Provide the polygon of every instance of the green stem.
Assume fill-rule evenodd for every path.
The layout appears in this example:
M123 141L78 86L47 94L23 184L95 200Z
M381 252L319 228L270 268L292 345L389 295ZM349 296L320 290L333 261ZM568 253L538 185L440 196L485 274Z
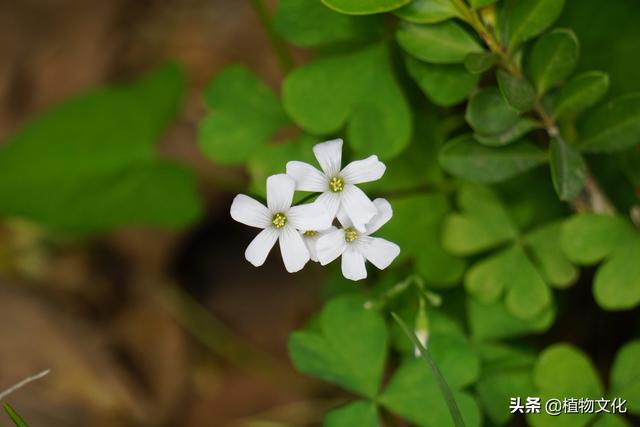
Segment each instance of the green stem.
M391 311L391 314L394 319L420 352L421 357L429 366L437 382L448 408L454 423L454 427L465 427L463 419L452 392L441 373L435 362L432 358L429 352L422 344L413 332L408 327L404 321L395 313Z
M284 74L288 73L293 68L293 60L287 47L283 41L275 31L271 22L269 12L263 0L250 0L253 8L256 13L261 24L265 32L272 50Z

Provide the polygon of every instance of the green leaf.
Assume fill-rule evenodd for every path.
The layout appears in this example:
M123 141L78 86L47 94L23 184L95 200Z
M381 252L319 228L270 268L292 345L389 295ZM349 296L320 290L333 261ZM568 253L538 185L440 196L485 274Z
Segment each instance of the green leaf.
M567 397L599 399L603 396L603 389L598 375L591 362L582 352L567 344L556 344L545 349L539 357L534 370L534 383L538 390L542 403L551 398L560 399ZM527 420L534 427L584 426L594 414L571 414L571 416L549 416L543 411L539 414L528 414Z
M442 167L448 172L458 177L480 183L491 183L500 182L535 168L546 161L546 156L544 152L528 142L522 141L503 147L487 147L480 144L470 135L463 135L446 143L442 148L439 154L439 160Z
M536 41L529 59L529 69L537 90L538 94L546 93L549 89L557 85L567 78L573 71L577 63L579 52L579 47L578 40L574 33L570 30L562 29L557 29L543 36Z
M614 216L585 213L571 217L564 223L561 238L561 247L570 260L578 264L585 265L594 264L609 255L626 237L633 233L631 226L621 218Z
M514 316L510 313L502 302L498 302L490 304L484 304L472 298L468 298L468 302L467 307L472 336L477 340L485 341L499 339L503 339L526 335L533 333L540 333L549 329L555 319L555 309L551 306L544 310L539 314L532 318L524 320Z
M287 76L283 88L283 99L285 108L293 120L304 129L313 134L328 135L338 132L343 126L347 125L347 141L359 155L377 154L380 158L390 158L400 153L409 142L411 135L411 114L405 98L393 74L389 60L389 53L386 45L374 45L363 50L320 59L295 70Z
M462 63L467 55L474 52L482 52L482 47L467 31L454 21L447 21L442 23L431 25L425 25L403 22L399 25L396 35L399 44L405 51L418 59L428 62L440 64L447 64Z
M324 308L320 316L321 334L302 331L296 332L290 337L289 344L290 357L298 370L340 385L349 390L367 397L372 398L377 394L381 381L385 363L387 343L387 332L385 322L377 312L364 309L364 300L356 297L340 297L329 302Z
M28 425L12 407L7 403L3 403L3 406L6 412L16 427L28 427Z
M564 0L519 0L508 3L507 20L506 24L507 32L506 32L509 48L512 51L522 43L542 33L559 17L564 5Z
M478 91L471 99L467 106L465 117L473 129L478 133L488 135L498 134L505 131L513 126L519 118L519 112L509 105L498 89L494 87L490 87Z
M458 191L457 202L462 213L448 215L443 226L443 245L445 249L454 254L463 256L475 254L496 247L517 237L518 231L509 215L493 191L486 187L471 185L465 185Z
M619 97L593 111L582 120L579 129L580 141L579 146L583 151L592 152L611 152L624 150L640 143L640 93L636 93Z
M469 0L469 4L475 9L476 9L490 5L495 3L499 0Z
M575 77L568 82L560 90L555 100L553 109L555 117L560 119L567 118L572 118L596 104L607 92L609 85L609 76L605 73L597 71L593 71L583 73Z
M447 406L436 381L429 369L421 359L409 359L401 365L378 400L391 411L398 414L422 427L450 427L454 425ZM481 420L479 409L473 398L466 393L453 391L454 397L462 415L466 427L479 427ZM425 408L429 408L428 412Z
M466 267L466 263L461 259L451 255L442 248L440 241L440 223L438 227L434 227L424 238L425 243L417 256L416 265L417 272L433 287L442 288L454 286L458 284L463 276Z
M201 206L192 172L157 158L154 145L175 115L180 104L184 83L183 75L177 66L163 67L132 84L100 89L72 99L45 113L6 141L0 151L0 215L25 217L54 229L75 232L98 232L126 225L149 225L167 227L182 227L194 221L200 213Z
M595 277L593 290L595 299L602 308L609 310L624 310L633 308L640 303L640 258L640 236L636 235L615 248L608 259L599 269Z
M274 133L289 123L288 119L276 95L250 71L240 66L234 66L226 69L216 77L206 89L205 96L208 107L213 110L201 123L198 136L198 143L203 152L209 159L222 164L239 164L245 161L253 151L268 141Z
M509 312L520 319L530 319L539 315L551 304L551 294L546 284L521 247L514 245L473 265L467 273L465 279L465 288L478 300L485 303L494 302L506 291L506 305Z
M368 427L379 427L380 425L377 408L374 402L367 401L356 401L330 411L326 416L323 423L323 427L351 427L355 426Z
M273 23L276 32L284 38L297 46L306 47L325 45L353 40L367 39L380 33L382 22L382 16L354 17L335 12L318 1L298 0L280 0Z
M341 13L355 15L372 14L391 11L409 3L412 0L321 0L325 5L334 10Z
M535 92L532 86L526 79L509 74L502 70L498 70L496 75L500 90L507 102L514 108L521 112L527 112L532 108L535 97Z
M610 376L610 389L609 396L621 398L627 400L627 407L629 411L636 414L640 413L640 366L637 361L640 360L640 339L627 342L618 352L614 360Z
M511 397L520 396L534 396L534 389L531 372L535 358L528 353L517 349L498 344L486 344L480 347L483 360L482 375L478 382L476 387L479 399L489 419L497 425L506 425L513 416L505 405Z
M553 137L550 143L550 163L552 180L556 192L560 200L567 201L575 199L582 190L587 172L586 164L580 152L572 146L568 144L561 138Z
M395 15L406 21L417 23L422 23L431 24L441 22L456 17L460 17L460 13L450 0L412 0L410 3L394 11Z
M474 88L479 80L479 76L468 73L465 68L459 65L446 65L425 63L407 55L406 60L408 72L431 101L437 105L447 107L454 105L464 100Z
M387 223L377 234L381 237L385 237L401 246L402 250L399 260L420 254L426 244L425 236L436 238L435 231L450 208L444 195L440 193L425 194L394 199L392 203L394 214L394 220ZM429 243L437 244L437 240ZM410 228L406 224L411 224ZM419 211L420 215L416 216Z
M471 53L467 55L464 59L464 65L467 70L471 73L475 74L479 74L490 69L496 64L498 60L498 56L494 53L490 52L483 52L481 53Z
M626 420L626 419L616 415L607 415L598 419L593 425L593 427L632 427Z
M526 117L524 117L519 119L511 128L499 134L491 135L474 134L474 139L484 145L492 147L497 147L506 145L518 140L525 136L532 131L544 127L541 123L536 120Z
M574 283L578 276L579 271L564 254L561 247L561 237L563 224L557 220L537 228L526 236L526 240L530 253L536 266L546 282L557 288L565 288Z

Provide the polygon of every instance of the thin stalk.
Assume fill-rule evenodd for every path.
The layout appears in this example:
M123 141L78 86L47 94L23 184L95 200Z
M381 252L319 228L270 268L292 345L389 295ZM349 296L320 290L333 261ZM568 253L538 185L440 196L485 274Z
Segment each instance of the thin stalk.
M264 30L269 42L271 49L277 60L283 73L285 74L291 70L293 66L293 60L286 45L275 31L271 22L269 12L263 0L250 0L252 6Z
M465 427L463 419L452 392L441 373L435 362L432 358L429 352L422 344L413 332L408 327L404 321L399 316L392 311L391 314L394 319L420 352L421 357L429 366L436 380L447 405L455 427Z
M46 370L39 373L26 378L16 384L1 392L0 393L0 401L1 401L11 394L27 385L44 377L50 373L49 369Z

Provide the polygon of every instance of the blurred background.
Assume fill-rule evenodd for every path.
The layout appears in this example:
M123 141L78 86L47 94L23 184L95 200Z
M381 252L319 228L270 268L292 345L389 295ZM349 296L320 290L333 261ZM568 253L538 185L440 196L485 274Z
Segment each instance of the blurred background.
M196 144L197 125L205 113L202 93L210 79L226 65L240 63L252 69L277 91L282 75L254 8L250 0L0 0L0 146L36 117L69 98L105 85L133 81L168 61L179 62L186 76L186 94L176 116L156 146L161 158L181 163L194 172L203 207L193 219L170 231L162 227L120 225L109 232L82 234L50 233L36 221L0 216L0 390L44 369L52 369L48 377L11 396L11 402L32 426L318 426L326 409L342 399L333 388L294 372L286 353L287 334L301 326L322 302L323 273L312 265L296 275L287 275L278 257L271 256L264 267L256 270L244 261L243 253L254 232L230 220L228 210L232 197L248 185L244 170L218 166L204 159ZM562 21L575 29L582 43L581 69L605 69L612 77L612 94L640 89L638 48L640 44L640 2L630 0L569 0ZM38 164L11 164L27 176ZM293 51L297 63L303 63L307 52ZM271 13L276 6L276 0L266 2ZM9 425L9 420L0 416L0 425Z

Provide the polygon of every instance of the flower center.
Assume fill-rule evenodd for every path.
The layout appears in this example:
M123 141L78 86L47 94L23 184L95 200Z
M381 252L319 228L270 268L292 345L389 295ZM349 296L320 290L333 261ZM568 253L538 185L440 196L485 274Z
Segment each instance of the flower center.
M287 218L284 214L280 213L276 213L273 217L272 220L272 224L278 229L279 229L285 226L287 222Z
M305 237L306 236L311 237L317 235L317 231L313 230L308 230L303 233Z
M336 177L332 177L329 181L329 190L335 193L343 191L345 183L343 179L338 176L334 176Z
M354 228L350 227L349 227L345 229L345 240L350 243L356 240L357 236L357 232Z

